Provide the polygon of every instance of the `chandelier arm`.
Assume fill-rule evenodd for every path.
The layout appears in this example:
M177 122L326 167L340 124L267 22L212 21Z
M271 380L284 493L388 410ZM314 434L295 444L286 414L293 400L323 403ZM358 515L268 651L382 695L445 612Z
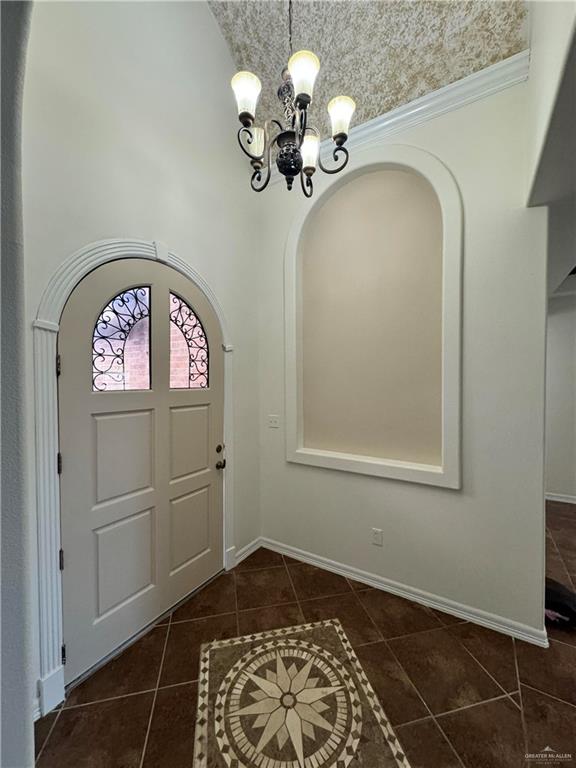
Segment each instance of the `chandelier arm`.
M253 172L250 183L252 190L259 192L263 191L267 186L269 182L271 174L270 171L270 166L269 164L263 169L257 169ZM262 182L263 175L263 171L265 171L264 181Z
M349 155L348 151L345 147L341 146L336 146L332 153L332 157L336 163L339 160L338 156L343 154L343 160L340 165L335 167L331 169L324 166L321 160L321 156L318 156L318 164L322 171L328 174L334 174L339 172L344 169L347 164L349 159Z
M300 175L301 184L304 195L308 198L312 197L313 191L313 184L311 176L304 174L301 170Z
M245 143L248 145L252 144L253 140L253 135L252 131L248 128L243 126L239 130L237 136L239 145L242 150L244 154L252 160L262 160L265 153L265 148L261 155L255 155L250 152L245 145ZM243 137L246 136L246 141L244 144Z

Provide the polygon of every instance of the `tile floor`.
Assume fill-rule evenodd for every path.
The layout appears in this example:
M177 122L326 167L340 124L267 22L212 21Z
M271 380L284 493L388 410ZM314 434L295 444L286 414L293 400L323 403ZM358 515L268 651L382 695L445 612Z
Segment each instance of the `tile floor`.
M525 752L538 752L548 745L559 752L571 752L575 759L561 765L576 765L576 643L573 635L554 633L547 651L510 638L261 548L229 574L222 574L131 647L71 692L61 708L36 722L37 766L52 768L191 768L199 647L206 641L334 617L339 617L410 759L412 768L518 768L532 764L524 759ZM563 566L563 578L573 578L576 561L576 512L555 504L549 511L549 544L555 556L548 559L557 576Z

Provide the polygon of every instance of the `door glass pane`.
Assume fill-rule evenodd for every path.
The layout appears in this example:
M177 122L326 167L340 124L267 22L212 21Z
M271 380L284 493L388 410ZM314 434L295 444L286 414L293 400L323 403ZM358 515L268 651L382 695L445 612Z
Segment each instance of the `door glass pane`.
M140 286L123 291L117 295L104 307L94 327L92 348L93 374L93 391L144 390L150 389L150 329L149 325L150 311L150 290L148 286Z
M170 292L170 388L175 389L204 388L208 387L209 363L209 355L206 335L200 320L190 306L177 295Z

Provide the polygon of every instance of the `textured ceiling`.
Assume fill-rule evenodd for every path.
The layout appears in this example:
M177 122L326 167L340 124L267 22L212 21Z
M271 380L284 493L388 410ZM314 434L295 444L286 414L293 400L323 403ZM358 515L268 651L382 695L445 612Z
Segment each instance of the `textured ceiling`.
M292 41L294 51L304 48L314 51L320 57L321 67L315 89L311 118L325 136L330 132L326 106L331 97L341 94L352 96L358 105L352 124L357 125L519 52L527 47L527 13L524 3L519 0L492 1L486 0L470 0L454 2L423 0L293 0ZM213 0L209 5L221 28L238 68L253 71L263 82L257 117L258 124L270 117L282 118L282 113L276 94L282 70L289 57L289 5L287 0L235 0L228 2Z

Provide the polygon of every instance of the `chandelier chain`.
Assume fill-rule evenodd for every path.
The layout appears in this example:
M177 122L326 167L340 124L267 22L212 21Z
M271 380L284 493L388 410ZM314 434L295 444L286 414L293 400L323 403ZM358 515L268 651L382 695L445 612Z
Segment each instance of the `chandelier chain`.
M293 7L292 0L288 0L288 5L289 27L289 43L290 57L293 53L292 32Z

